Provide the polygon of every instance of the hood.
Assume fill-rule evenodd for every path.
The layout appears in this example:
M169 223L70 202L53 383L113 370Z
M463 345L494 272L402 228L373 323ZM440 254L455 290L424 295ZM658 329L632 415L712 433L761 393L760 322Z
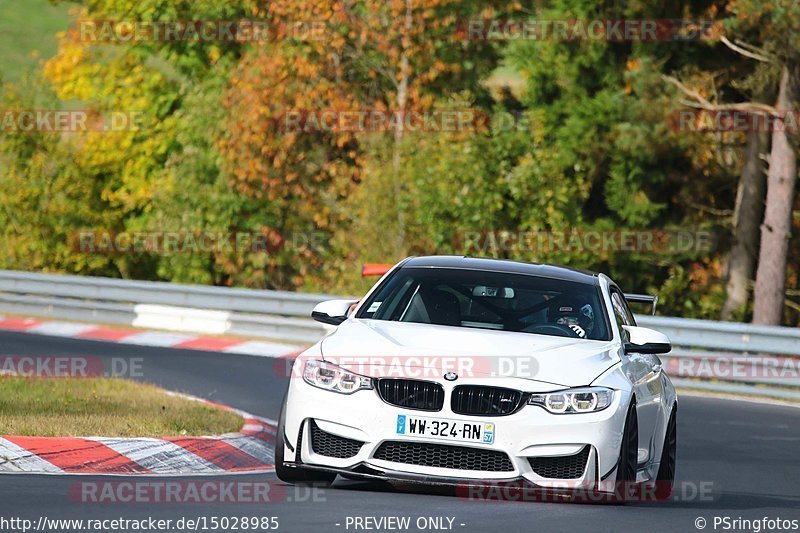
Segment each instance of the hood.
M461 377L517 377L567 387L587 385L619 360L614 343L609 341L599 341L524 333L351 318L340 325L336 331L323 340L320 347L323 359L357 373L374 377L413 377L441 378L446 372L453 371Z

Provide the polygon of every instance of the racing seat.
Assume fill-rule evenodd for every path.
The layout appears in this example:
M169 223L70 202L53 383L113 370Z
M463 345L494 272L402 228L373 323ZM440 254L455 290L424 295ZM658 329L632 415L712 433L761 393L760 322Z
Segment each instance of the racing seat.
M430 324L457 326L461 324L460 309L460 305L456 296L449 292L442 290L431 290L423 293L422 298L429 315Z
M460 304L457 297L448 291L436 289L422 289L415 296L409 307L409 311L403 321L429 324L457 326L461 324Z

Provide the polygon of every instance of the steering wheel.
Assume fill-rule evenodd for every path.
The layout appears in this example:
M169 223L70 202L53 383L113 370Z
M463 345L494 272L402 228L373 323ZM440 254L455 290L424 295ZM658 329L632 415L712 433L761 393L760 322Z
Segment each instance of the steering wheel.
M524 329L524 332L529 333L534 333L564 337L580 338L580 335L574 330L568 326L560 324L539 324L531 326Z

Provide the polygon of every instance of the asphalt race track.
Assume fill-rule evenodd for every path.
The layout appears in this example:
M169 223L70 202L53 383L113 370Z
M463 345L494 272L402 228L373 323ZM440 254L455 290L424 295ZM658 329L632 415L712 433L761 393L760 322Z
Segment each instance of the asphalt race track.
M800 521L800 408L685 396L680 399L677 486L675 500L664 503L630 503L624 506L516 501L473 501L432 489L398 490L382 485L339 480L333 488L311 492L283 486L273 474L182 478L181 482L222 481L269 483L276 500L269 503L84 503L74 497L75 484L90 482L165 481L172 478L57 476L14 474L0 476L0 516L32 520L35 526L42 515L51 519L173 519L206 517L206 527L198 526L197 531L214 531L211 517L277 517L280 531L346 531L389 530L372 522L360 522L363 527L356 529L354 517L407 517L411 519L405 531L436 530L507 532L518 531L697 531L700 524L708 531L754 531L756 527L736 527L735 519ZM0 331L0 353L4 355L63 355L129 358L141 358L141 380L237 407L264 417L276 419L287 380L275 371L275 360L270 358L144 347ZM16 524L0 524L0 531L21 531ZM714 518L729 518L727 530L722 522L714 527ZM69 528L50 528L43 531L74 531ZM216 530L236 531L231 526ZM172 528L176 531L196 530Z

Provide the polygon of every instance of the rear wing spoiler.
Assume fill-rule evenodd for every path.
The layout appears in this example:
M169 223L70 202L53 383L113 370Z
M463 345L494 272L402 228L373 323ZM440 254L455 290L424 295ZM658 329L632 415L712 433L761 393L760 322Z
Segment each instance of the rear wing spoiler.
M363 265L362 270L362 277L382 276L388 272L395 265L387 264L376 264L368 263Z
M644 304L652 306L651 310L651 314L654 316L656 313L657 304L658 300L658 295L628 294L624 294L625 299L630 303L637 303Z

